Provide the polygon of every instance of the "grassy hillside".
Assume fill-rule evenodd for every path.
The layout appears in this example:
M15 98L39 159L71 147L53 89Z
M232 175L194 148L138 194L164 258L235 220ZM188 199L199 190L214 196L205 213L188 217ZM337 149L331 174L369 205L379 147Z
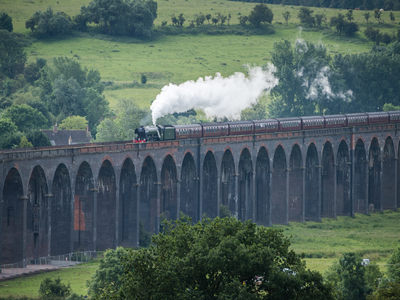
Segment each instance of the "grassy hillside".
M133 100L143 107L147 107L164 85L170 82L179 83L189 80L194 80L201 76L213 75L217 72L227 75L244 70L244 64L263 65L268 62L274 42L284 39L292 41L301 38L314 42L323 42L331 53L354 53L368 51L373 44L364 39L362 33L353 38L338 37L330 31L305 31L301 29L297 15L298 7L293 6L271 5L274 15L275 34L246 36L232 35L188 35L164 36L147 42L125 37L112 37L101 35L77 34L65 39L34 41L27 51L29 61L42 56L51 62L52 57L63 56L76 57L85 66L99 70L104 81L112 83L104 92L113 107L118 99L126 98ZM255 4L227 1L229 0L158 0L158 17L155 23L158 27L163 20L170 24L171 15L183 13L187 21L185 25L198 13L211 14L221 13L232 16L231 24L237 24L239 14L247 16ZM13 17L15 32L28 32L24 27L25 22L36 10L43 10L50 6L56 11L64 11L71 15L79 14L80 6L89 4L90 0L73 0L69 1L49 0L1 0L0 11L5 11ZM378 26L383 30L394 32L398 26L391 23L389 19L389 12L385 12L383 18L386 24ZM311 8L317 13L325 13L328 19L340 11L331 9ZM365 27L364 11L354 11L355 21ZM287 10L292 14L287 27L284 23L282 13ZM137 84L143 72L149 80L146 85ZM395 12L397 23L400 18L400 12ZM370 23L376 23L371 12Z

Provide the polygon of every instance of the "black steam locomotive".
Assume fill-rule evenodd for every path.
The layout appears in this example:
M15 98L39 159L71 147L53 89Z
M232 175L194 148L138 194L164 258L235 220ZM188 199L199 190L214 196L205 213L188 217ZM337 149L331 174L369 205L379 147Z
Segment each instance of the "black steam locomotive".
M396 123L400 123L400 111L392 111L388 112L383 112L361 113L338 115L316 116L285 118L278 118L262 120L249 121L221 122L195 124L185 125L163 125L140 127L135 130L136 136L135 142L156 141L195 138L225 136L256 134L270 133L316 129L361 126L373 124Z

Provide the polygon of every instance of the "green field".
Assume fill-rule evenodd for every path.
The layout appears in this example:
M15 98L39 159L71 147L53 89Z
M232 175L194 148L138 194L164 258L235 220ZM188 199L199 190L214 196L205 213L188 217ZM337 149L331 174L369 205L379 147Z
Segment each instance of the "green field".
M284 39L294 42L298 37L316 43L323 43L331 54L341 53L346 54L368 51L373 45L364 38L362 32L353 38L338 37L330 29L305 31L301 28L297 16L298 7L294 6L270 5L274 14L273 24L275 33L268 35L193 35L185 34L160 36L150 41L144 41L126 37L113 37L97 34L93 35L79 33L64 39L55 39L39 41L35 39L27 51L29 62L41 56L51 62L52 58L59 56L75 57L86 67L99 70L103 80L113 85L106 88L105 95L113 108L119 99L129 99L144 107L148 107L163 86L171 82L180 83L189 80L195 80L199 77L214 75L217 71L226 76L238 72L245 71L244 65L264 65L268 62L274 43ZM157 28L163 20L170 24L171 16L182 12L187 20L185 26L197 14L202 13L215 15L216 13L231 14L232 18L229 24L238 24L239 14L247 16L255 4L222 0L217 1L207 0L159 0L158 5L158 17L154 23ZM78 14L81 6L89 4L89 0L60 1L56 0L1 0L0 11L5 11L13 17L15 31L28 33L24 26L26 20L37 10L43 10L50 6L56 11L64 11L70 15ZM395 32L399 26L400 12L395 12L396 25L389 21L389 12L383 12L384 25L377 25L372 11L370 21L384 31ZM335 9L312 8L315 13L325 13L328 19L340 11ZM355 20L360 24L362 31L365 26L364 11L354 11ZM292 14L287 27L284 23L282 13L287 10ZM136 84L143 73L148 77L147 85Z
M370 215L364 215L358 214L354 217L339 217L335 219L324 219L320 222L292 223L286 226L273 226L283 230L286 236L290 238L292 246L296 253L304 255L308 268L324 273L344 252L356 252L378 264L382 271L386 270L386 262L393 250L400 246L400 210L396 211L387 211ZM56 271L8 281L0 282L0 297L12 296L36 296L41 281L47 277L55 278L60 277L64 283L69 283L76 294L87 294L86 281L90 279L98 266L98 262L94 262Z
M60 278L63 283L71 285L72 292L81 295L87 295L87 288L86 283L94 274L98 266L98 262L94 262L92 263L87 263L68 268L58 270L34 275L11 280L0 282L0 298L10 297L8 296L19 297L25 296L30 297L38 297L38 292L41 281L46 278Z

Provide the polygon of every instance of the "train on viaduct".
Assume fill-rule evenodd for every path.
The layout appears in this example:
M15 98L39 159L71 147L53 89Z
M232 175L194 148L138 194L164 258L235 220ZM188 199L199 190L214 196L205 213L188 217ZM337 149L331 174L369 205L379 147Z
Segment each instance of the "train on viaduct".
M305 118L276 119L259 122L219 123L207 125L208 134L204 131L200 135L182 137L190 127L180 127L181 138L140 143L132 141L88 144L4 151L0 151L0 264L27 264L33 259L86 250L102 250L119 246L140 247L140 232L158 233L163 218L176 219L182 212L195 222L205 217L214 218L228 208L232 215L241 220L251 219L260 225L283 224L293 221L320 220L324 217L351 216L357 213L368 213L374 210L395 209L400 206L400 181L399 146L400 112L392 112Z

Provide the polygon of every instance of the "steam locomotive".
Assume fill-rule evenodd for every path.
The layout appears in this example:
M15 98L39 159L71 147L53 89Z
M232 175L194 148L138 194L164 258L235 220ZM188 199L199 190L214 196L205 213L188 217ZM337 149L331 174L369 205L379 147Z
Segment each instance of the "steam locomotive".
M258 134L317 129L362 126L375 124L396 123L400 123L400 111L391 111L389 112L382 112L360 113L338 115L316 116L285 118L278 118L262 120L248 121L224 122L219 122L183 125L163 125L140 127L135 130L136 136L135 142L157 141L194 138L241 135Z

